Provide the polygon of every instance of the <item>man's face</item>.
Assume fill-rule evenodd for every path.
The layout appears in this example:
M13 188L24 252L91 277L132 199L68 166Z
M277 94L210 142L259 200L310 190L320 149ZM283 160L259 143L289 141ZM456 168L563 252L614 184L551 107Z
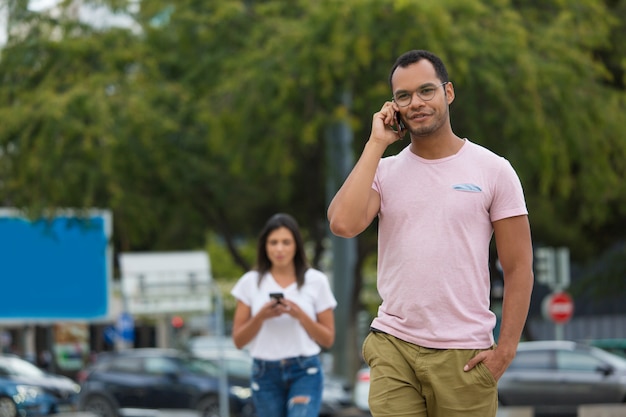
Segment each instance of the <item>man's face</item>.
M436 132L443 126L449 123L449 104L454 100L454 91L450 82L441 86L442 82L437 76L434 68L430 61L424 59L405 68L399 67L394 71L392 78L393 94L395 98L408 94L412 97L409 105L400 108L400 112L407 128L413 137L421 137L428 136ZM422 100L416 92L428 92L431 88L435 89L433 98L429 100Z

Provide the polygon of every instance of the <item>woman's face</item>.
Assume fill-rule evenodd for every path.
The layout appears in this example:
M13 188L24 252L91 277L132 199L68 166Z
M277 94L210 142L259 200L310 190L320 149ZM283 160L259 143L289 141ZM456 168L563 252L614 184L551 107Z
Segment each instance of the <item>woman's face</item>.
M277 267L280 266L287 266L293 263L294 258L296 251L296 242L290 230L285 227L280 227L271 232L268 236L266 242L266 251L269 259L273 266Z

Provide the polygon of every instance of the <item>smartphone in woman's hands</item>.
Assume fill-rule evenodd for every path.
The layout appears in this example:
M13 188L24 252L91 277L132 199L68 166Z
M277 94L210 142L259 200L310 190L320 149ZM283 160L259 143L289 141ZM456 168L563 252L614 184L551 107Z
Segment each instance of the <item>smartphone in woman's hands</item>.
M274 292L276 293L271 293L269 294L270 298L274 299L275 300L275 304L281 304L281 300L284 298L284 294L281 292Z

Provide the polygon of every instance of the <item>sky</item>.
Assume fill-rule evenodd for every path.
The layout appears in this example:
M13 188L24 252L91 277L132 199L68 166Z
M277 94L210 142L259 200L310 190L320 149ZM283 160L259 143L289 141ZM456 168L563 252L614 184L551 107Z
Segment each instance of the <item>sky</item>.
M48 9L56 5L61 1L59 0L30 0L29 3L29 9L33 11L40 11Z
M106 7L92 7L82 6L79 11L79 17L81 21L88 23L98 28L109 26L134 27L133 30L137 32L138 28L134 21L127 15L117 14L111 13ZM7 23L8 9L5 1L0 1L0 49L7 41ZM56 6L62 0L30 0L28 8L32 11L39 12L47 10Z

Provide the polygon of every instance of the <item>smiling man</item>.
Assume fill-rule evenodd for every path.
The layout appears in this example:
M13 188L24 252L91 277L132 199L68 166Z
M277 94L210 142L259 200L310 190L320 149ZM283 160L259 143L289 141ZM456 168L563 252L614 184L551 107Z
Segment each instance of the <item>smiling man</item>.
M495 416L497 409L497 382L512 360L527 316L533 282L531 237L527 210L520 180L508 161L468 139L457 136L451 129L449 107L456 95L443 61L429 51L414 50L401 55L392 67L389 78L393 97L373 117L371 135L357 163L329 206L328 217L332 233L347 238L357 236L378 216L378 289L382 302L363 346L363 356L371 368L370 409L373 416L484 417ZM493 335L496 319L490 308L489 247L493 235L504 274L505 289L500 337L496 346ZM410 142L398 155L382 158L389 145L403 138L408 131Z

